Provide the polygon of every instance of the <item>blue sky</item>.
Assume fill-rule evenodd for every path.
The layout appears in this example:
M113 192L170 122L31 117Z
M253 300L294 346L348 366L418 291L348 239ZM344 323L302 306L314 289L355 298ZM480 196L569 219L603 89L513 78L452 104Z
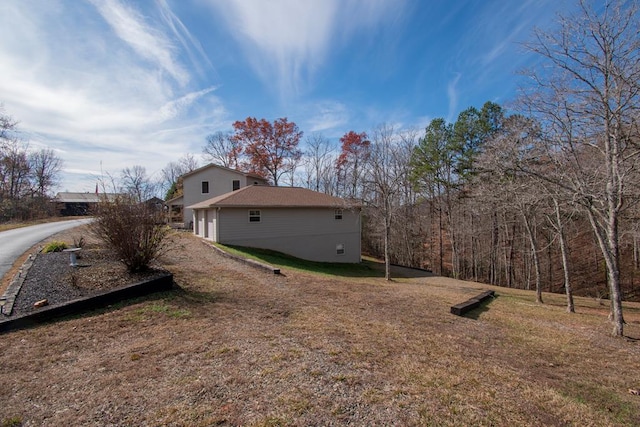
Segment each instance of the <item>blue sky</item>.
M460 111L490 100L508 107L523 80L516 71L534 63L518 43L529 40L533 27L553 28L557 13L574 6L573 0L468 0L360 0L4 0L0 2L0 100L6 112L20 121L20 129L31 148L52 147L65 163L60 191L93 191L102 171L117 176L122 168L141 164L154 179L163 167L187 153L199 156L208 133L231 130L233 122L249 116L271 120L287 116L307 135L318 132L335 141L348 130L368 131L384 123L400 128L424 127L436 116L453 122Z

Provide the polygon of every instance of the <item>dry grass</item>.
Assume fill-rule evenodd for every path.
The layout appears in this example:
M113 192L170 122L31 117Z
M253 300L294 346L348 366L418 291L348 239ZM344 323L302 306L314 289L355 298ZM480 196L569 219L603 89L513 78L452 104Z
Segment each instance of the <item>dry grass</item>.
M1 422L18 418L28 425L162 425L185 426L237 425L273 426L286 425L640 425L640 397L629 394L628 390L640 388L640 304L626 305L627 339L610 338L606 307L591 299L577 299L577 315L565 314L562 296L545 294L546 306L537 305L531 292L494 288L500 296L467 318L449 315L449 307L489 286L436 277L403 279L388 284L379 277L335 277L283 270L285 276L273 276L220 257L191 235L180 234L175 237L176 249L165 257L164 265L173 272L181 289L100 312L2 336L0 391Z

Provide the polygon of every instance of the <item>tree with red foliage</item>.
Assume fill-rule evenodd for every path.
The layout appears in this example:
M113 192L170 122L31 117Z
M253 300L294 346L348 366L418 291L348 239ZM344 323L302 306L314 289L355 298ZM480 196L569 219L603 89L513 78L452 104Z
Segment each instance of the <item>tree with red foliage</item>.
M344 196L353 198L358 197L358 188L360 187L365 165L370 153L370 143L365 132L359 133L350 131L340 138L341 146L341 153L337 159L336 166L338 172L339 186Z
M231 138L242 146L249 159L248 171L270 179L276 187L280 179L286 173L292 174L303 153L297 148L303 134L294 122L290 122L285 118L277 119L272 123L264 119L258 120L249 116L245 121L236 121L233 125L235 133Z

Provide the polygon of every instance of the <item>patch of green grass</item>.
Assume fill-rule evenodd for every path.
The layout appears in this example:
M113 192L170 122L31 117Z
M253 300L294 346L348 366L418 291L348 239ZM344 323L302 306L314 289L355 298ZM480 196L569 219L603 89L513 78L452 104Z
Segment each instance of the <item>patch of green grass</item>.
M127 321L134 322L141 322L147 320L154 315L164 315L173 318L186 318L191 316L191 312L187 309L180 309L170 305L166 302L174 300L176 296L174 291L166 291L139 297L133 299L120 302L103 309L97 309L94 313L98 314L109 311L119 310L132 305L143 303L142 307L129 311L125 316Z
M43 253L60 252L63 250L68 248L68 246L66 243L58 241L52 241L45 246L42 251Z
M383 277L384 273L379 263L364 258L361 263L329 263L310 261L298 258L279 252L265 249L216 244L217 247L233 255L255 260L279 267L294 270L334 276L349 277Z
M638 421L637 416L637 409L633 404L620 398L620 394L613 391L599 384L568 381L565 389L561 393L581 404L587 405L592 408L596 408L604 413L605 415L613 417L618 424L622 425L633 425Z
M18 416L14 416L12 417L3 419L0 425L2 427L19 427L23 425L22 418Z
M178 309L171 306L167 304L162 301L157 301L152 304L141 308L136 310L136 314L142 317L148 314L164 314L172 318L182 318L189 317L191 314L189 310L183 309Z

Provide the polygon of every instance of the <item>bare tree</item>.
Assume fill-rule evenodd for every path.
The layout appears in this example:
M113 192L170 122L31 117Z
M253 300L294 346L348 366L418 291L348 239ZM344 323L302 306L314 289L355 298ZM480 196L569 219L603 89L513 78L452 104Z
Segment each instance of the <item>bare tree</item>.
M336 158L336 150L329 140L319 133L315 133L306 139L306 148L303 159L306 187L315 191L322 192L328 194L335 195L337 191L336 185L337 181L335 166Z
M26 160L26 155L27 147L22 144L15 133L16 129L17 123L13 118L5 113L2 104L0 104L0 200L5 199L16 199L23 180L25 180L28 173L28 163Z
M191 154L187 154L174 162L168 163L161 171L161 180L162 190L165 195L165 200L167 200L182 194L182 183L180 179L181 176L198 168L199 166L197 159Z
M374 130L371 144L368 151L364 190L364 198L368 206L373 208L373 212L377 218L382 230L383 249L385 262L385 280L391 280L391 234L394 217L400 206L399 198L403 185L409 181L409 155L412 151L412 147L403 150L402 142L391 125L383 125Z
M28 146L15 138L6 142L0 157L0 174L3 197L12 200L18 200L29 192L29 181L30 167L28 159Z
M564 287L567 298L567 310L570 314L575 312L575 307L573 299L573 293L570 278L569 259L567 243L565 233L565 227L566 219L563 218L563 213L560 204L562 199L557 193L549 195L553 205L553 214L548 215L549 222L556 234L561 253L563 272Z
M5 114L0 104L0 216L4 219L10 219L18 217L25 219L38 217L51 213L50 204L46 198L48 193L57 183L62 166L62 160L50 149L44 149L34 152L30 152L28 143L22 140L16 128L17 122Z
M133 200L139 203L147 200L155 193L155 186L147 175L145 166L135 165L130 168L128 167L124 168L121 173L121 181L123 189L131 196Z
M606 265L614 335L622 337L624 324L620 280L620 244L619 223L621 214L638 186L630 181L633 170L639 166L640 150L638 143L638 118L640 114L640 48L638 6L637 2L605 1L599 12L586 1L580 1L580 11L577 15L561 17L559 30L552 32L536 30L534 40L525 46L543 60L541 71L530 71L534 84L529 91L523 94L523 102L530 113L537 116L545 128L547 137L548 159L558 164L557 168L567 173L554 183L560 186L571 196L571 201L582 209L591 224ZM539 178L551 179L540 173Z
M34 195L44 198L50 190L57 185L63 164L62 159L58 157L52 149L42 149L29 155L29 160L33 184L32 183Z
M211 162L218 165L229 168L239 169L240 165L240 157L242 153L242 146L236 139L232 138L233 134L234 133L218 131L206 137L206 143L203 149L203 153L206 159Z
M510 204L510 209L514 210L521 219L530 248L530 255L533 262L536 294L536 301L542 304L541 270L539 256L540 247L537 230L541 217L539 213L544 196L540 182L528 174L522 172L517 166L536 155L531 153L540 137L540 128L537 122L519 115L514 115L505 119L500 131L485 145L479 168L485 173L490 173L491 179L498 181L503 201Z
M409 128L397 132L397 155L394 164L397 169L400 178L398 195L396 199L397 208L395 212L395 226L391 231L391 244L393 249L392 258L394 262L403 265L415 267L422 267L419 257L422 252L424 234L420 216L420 207L418 203L418 195L410 178L410 164L418 139L419 129Z
M2 104L0 104L0 148L2 148L7 140L13 139L11 133L16 130L17 122L13 118L5 113L4 108Z

